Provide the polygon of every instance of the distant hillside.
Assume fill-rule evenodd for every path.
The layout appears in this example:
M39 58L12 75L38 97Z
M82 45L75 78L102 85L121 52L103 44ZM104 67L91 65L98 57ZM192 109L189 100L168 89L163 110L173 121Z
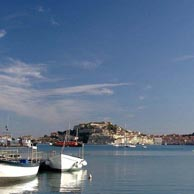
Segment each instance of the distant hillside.
M89 123L83 123L78 125L74 127L74 131L78 130L79 136L79 140L89 144L110 144L114 143L119 144L129 143L134 144L154 144L154 140L153 136L146 135L139 132L131 131L129 131L117 125L113 125L112 123L108 122L91 122Z
M158 135L150 135L142 134L142 133L131 130L130 131L122 128L117 125L115 125L110 122L91 122L87 123L82 123L78 125L74 126L73 130L68 130L62 131L52 132L50 136L46 135L44 137L40 137L38 141L43 142L50 142L63 141L66 135L67 137L68 135L68 140L75 140L75 136L78 136L78 141L82 142L86 144L122 144L126 143L131 144L153 144L176 145L194 145L194 133L190 134L178 135L180 134Z
M114 135L118 133L119 132L123 131L124 134L126 130L125 130L120 127L109 122L91 122L89 123L84 123L74 126L74 131L78 131L79 140L85 142L83 143L96 144L106 144L113 143L114 141Z
M50 136L45 135L44 137L39 140L42 142L54 142L59 140L62 141L64 140L65 136L68 136L68 139L71 140L75 139L75 136L78 136L78 141L82 142L86 144L121 144L127 143L132 144L154 144L154 141L153 136L146 135L139 132L131 131L124 129L121 127L117 125L115 125L110 122L90 122L88 123L82 123L78 125L74 126L73 130L68 130L62 131L52 132Z

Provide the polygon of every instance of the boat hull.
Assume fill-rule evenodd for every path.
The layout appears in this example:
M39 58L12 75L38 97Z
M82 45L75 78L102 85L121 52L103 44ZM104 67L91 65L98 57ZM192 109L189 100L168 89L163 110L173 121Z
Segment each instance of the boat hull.
M64 147L62 146L67 147L82 147L82 143L74 141L67 141L65 142L60 141L56 142L53 144L53 146Z
M83 159L77 157L71 156L64 154L58 154L49 158L49 165L51 169L53 169L63 171L73 171L82 169L82 167L87 165L87 162Z
M23 163L8 161L0 161L0 179L22 179L20 180L33 177L37 175L39 168L39 164L31 163Z

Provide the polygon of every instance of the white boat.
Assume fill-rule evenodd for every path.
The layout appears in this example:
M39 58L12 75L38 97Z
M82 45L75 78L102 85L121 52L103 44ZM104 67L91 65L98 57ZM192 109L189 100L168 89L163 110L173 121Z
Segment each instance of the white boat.
M113 143L112 145L115 147L129 147L127 145L129 144L123 143Z
M123 145L121 144L117 144L116 143L112 144L113 146L118 147L123 147Z
M128 144L127 147L134 148L136 148L136 145L134 144Z
M84 159L77 157L68 155L66 154L60 153L53 156L50 156L48 162L49 167L52 169L63 171L73 171L82 169L82 167L87 165L86 159L85 161Z
M87 164L86 160L83 159L84 153L84 143L82 146L82 158L66 154L63 153L65 148L65 142L66 138L65 136L63 145L61 149L61 153L58 153L52 152L52 155L48 157L47 164L51 169L62 171L74 171L82 169L82 167L86 166Z
M31 163L26 160L12 161L0 160L0 181L5 180L14 179L12 180L18 179L24 179L36 176L38 172L39 168L39 164L37 163Z
M113 144L113 146L118 147L126 147L135 148L137 146L134 144L129 144L125 143L122 143L118 144Z
M24 157L22 157L18 149L15 149L11 150L7 149L5 150L0 150L0 182L8 179L12 180L17 180L29 178L36 176L38 172L40 164L37 162L37 158L33 156L37 155L37 151L36 149L32 149L31 155L30 153L21 153L24 154L28 154Z

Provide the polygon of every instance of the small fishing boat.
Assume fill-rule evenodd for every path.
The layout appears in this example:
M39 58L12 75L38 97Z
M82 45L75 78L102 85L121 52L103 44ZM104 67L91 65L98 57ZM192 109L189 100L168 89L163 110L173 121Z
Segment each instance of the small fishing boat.
M74 171L82 169L82 167L87 165L87 164L86 160L83 159L78 157L65 154L61 153L49 157L48 164L51 169L62 171Z
M52 155L49 156L47 161L46 162L48 166L52 169L62 171L74 171L82 169L82 167L87 165L86 159L85 161L83 158L84 143L83 145L82 143L82 158L79 157L66 154L62 153L64 152L64 148L68 146L77 146L78 144L78 132L77 130L77 134L73 141L70 141L66 139L69 137L69 133L68 135L66 131L66 136L64 137L64 141L60 143L61 145L59 146L62 146L61 151L60 153L53 152ZM70 133L70 129L68 132Z
M135 148L136 148L136 145L134 144L127 144L126 147Z
M1 181L3 179L9 180L10 179L16 180L14 179L24 179L36 176L38 172L39 168L39 164L37 163L29 163L27 160L13 161L0 160L0 177Z
M121 143L117 144L118 143L115 143L111 145L114 145L112 146L119 147L125 147L125 144Z
M82 147L83 143L77 140L79 139L78 134L78 130L76 130L76 136L71 136L70 133L70 129L66 131L64 140L62 141L59 140L53 143L53 146L66 147Z
M84 158L83 160L83 156L84 144L82 147L82 158L79 157L66 154L64 154L65 140L64 143L61 149L61 151L60 153L52 152L52 153L48 158L47 162L45 163L52 169L62 171L74 171L82 169L82 167L86 166L87 164L86 160Z
M39 168L39 164L36 159L37 158L33 158L33 155L36 154L33 149L32 153L31 151L32 156L31 157L29 156L26 158L21 158L23 157L19 154L18 150L1 150L0 153L0 181L9 180L19 180L33 177L37 175Z
M58 141L54 143L53 142L53 146L63 147L61 146L70 147L81 147L82 145L82 143L77 141L64 141L66 142L62 141Z

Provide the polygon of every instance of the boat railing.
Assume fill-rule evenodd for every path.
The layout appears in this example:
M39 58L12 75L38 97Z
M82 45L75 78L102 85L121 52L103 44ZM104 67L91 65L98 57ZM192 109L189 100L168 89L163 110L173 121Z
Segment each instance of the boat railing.
M18 150L0 150L0 159L3 160L17 160L21 159L21 155L19 154Z
M47 153L43 152L32 152L31 159L32 157L32 161L37 161L35 162L41 161L47 159Z
M57 152L53 150L47 153L47 158L49 158L54 156L58 153Z
M45 158L44 156L45 160L47 157L47 159L54 156L59 154L60 153L65 153L71 156L72 156L84 159L84 146L82 146L81 149L79 149L77 153L75 152L67 151L69 152L64 152L63 148L61 152L54 150L53 150L49 152L45 153Z
M0 150L0 160L4 160L8 161L12 160L13 161L17 161L24 160L24 159L31 163L36 163L43 159L44 157L44 153L42 152L37 152L37 150L31 149L6 149L4 150Z

